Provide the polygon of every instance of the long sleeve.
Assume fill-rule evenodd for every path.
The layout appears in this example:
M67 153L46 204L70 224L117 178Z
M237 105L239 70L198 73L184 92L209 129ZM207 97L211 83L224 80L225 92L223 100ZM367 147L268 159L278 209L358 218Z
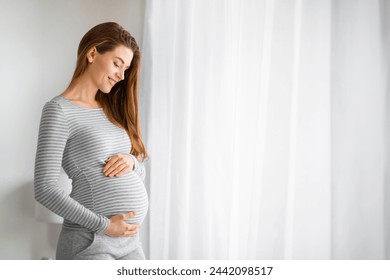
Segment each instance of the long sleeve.
M35 161L34 184L35 199L41 204L58 215L74 223L77 223L98 233L103 233L109 225L109 221L107 217L95 213L88 209L72 198L61 189L58 184L64 151L69 135L69 130L67 121L60 105L54 102L48 102L43 108L40 125L36 157Z
M134 155L130 154L131 158L132 157L135 164L134 167L134 172L136 172L142 180L143 182L145 179L145 168L144 163L139 161Z

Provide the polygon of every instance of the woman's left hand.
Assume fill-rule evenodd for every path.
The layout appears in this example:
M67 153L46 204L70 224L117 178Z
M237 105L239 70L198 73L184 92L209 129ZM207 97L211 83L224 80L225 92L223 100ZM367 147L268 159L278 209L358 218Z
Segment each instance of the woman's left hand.
M132 158L129 154L117 154L110 157L106 160L106 164L103 169L103 172L106 177L120 176L122 175L129 170L133 170L134 162Z

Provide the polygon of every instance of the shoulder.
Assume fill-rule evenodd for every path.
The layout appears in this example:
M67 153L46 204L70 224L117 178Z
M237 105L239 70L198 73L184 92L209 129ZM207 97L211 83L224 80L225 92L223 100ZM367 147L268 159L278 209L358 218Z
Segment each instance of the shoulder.
M57 111L55 110L64 112L68 109L72 107L66 99L61 95L56 95L58 96L53 97L50 101L46 102L43 109Z
M54 107L61 108L66 107L66 103L64 98L60 95L54 96L51 100L47 101L44 107Z
M62 133L69 133L69 126L67 118L61 103L60 99L56 96L49 101L45 103L42 110L40 126L42 131L46 130L47 131L54 131Z
M63 98L59 95L54 97L50 100L45 103L42 110L42 117L45 118L64 118L65 114L64 111L66 103L65 104Z

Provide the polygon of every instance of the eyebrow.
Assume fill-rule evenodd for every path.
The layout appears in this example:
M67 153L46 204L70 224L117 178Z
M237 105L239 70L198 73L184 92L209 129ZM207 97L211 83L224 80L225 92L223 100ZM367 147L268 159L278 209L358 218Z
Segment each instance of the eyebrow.
M120 57L114 57L118 59L123 63L121 64L125 64L124 60ZM126 68L129 68L131 66L126 66Z

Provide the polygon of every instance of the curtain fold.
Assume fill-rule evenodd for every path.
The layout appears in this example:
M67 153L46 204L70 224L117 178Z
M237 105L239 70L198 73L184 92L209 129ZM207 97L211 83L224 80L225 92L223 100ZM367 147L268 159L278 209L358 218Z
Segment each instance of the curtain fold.
M345 1L341 5L328 0L317 1L299 0L226 0L208 1L148 0L146 6L145 29L143 47L144 59L140 99L145 109L145 138L150 157L148 181L150 197L149 255L151 259L320 259L343 258L384 258L385 224L384 190L385 116L383 102L386 97L381 62L383 51L380 47L380 35L372 32L359 18L369 9L369 25L379 32L380 14L379 1L359 1L359 8L353 8L356 1ZM351 104L351 113L362 118L346 118L344 104ZM354 43L362 43L365 37L371 41L353 53ZM371 75L365 82L357 70L362 68ZM365 104L371 108L368 117L362 106L353 104ZM361 156L360 143L366 146L365 154ZM357 227L355 223L363 215L363 222ZM364 137L366 131L359 128L367 129L372 137ZM366 87L375 84L375 93ZM352 29L357 37L348 37Z
M390 258L385 253L386 244L389 240L389 236L385 237L385 227L389 225L389 214L385 204L390 202L385 198L390 184L384 180L389 171L385 166L388 143L385 143L386 127L386 113L389 109L386 101L388 92L386 88L387 71L386 66L386 54L389 50L384 48L384 43L389 35L381 30L387 26L381 26L381 22L390 14L381 12L381 5L386 1L334 1L333 10L334 18L332 26L332 47L333 51L332 84L332 156L333 213L332 218L333 232L333 257L339 259L375 259Z

